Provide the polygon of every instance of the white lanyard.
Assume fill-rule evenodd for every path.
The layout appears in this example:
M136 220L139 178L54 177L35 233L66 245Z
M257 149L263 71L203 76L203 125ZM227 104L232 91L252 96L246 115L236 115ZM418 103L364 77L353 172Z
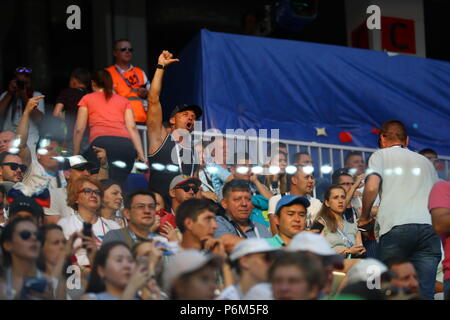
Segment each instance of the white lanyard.
M180 151L179 146L177 142L175 142L176 151L179 168L180 173L181 175L185 174L183 172L182 163L180 155ZM189 176L190 177L192 177L194 172L194 160L192 156L191 158L191 172ZM192 153L192 148L191 151Z

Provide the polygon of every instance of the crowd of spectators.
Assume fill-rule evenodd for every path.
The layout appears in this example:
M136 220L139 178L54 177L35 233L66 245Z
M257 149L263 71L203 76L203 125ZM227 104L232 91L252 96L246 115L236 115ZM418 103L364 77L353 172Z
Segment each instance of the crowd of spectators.
M164 74L171 64L181 62L166 50L160 54L151 83L144 71L132 65L133 47L127 39L114 42L115 65L92 73L80 68L71 73L69 87L60 93L51 115L45 115L44 95L32 89L32 69L17 68L15 77L0 98L0 112L4 127L0 135L0 299L166 300L170 299L191 300L213 299L224 300L298 300L339 299L344 300L431 299L450 299L450 182L439 179L436 169L437 154L429 148L416 153L408 149L408 137L404 125L398 120L387 121L381 128L379 150L372 154L367 165L362 153L350 152L345 159L345 166L334 171L331 180L316 177L311 154L299 152L289 161L286 145L272 146L272 156L264 163L257 163L246 153L231 154L225 138L195 144L189 137L203 112L198 105L179 105L172 110L168 124L163 121L163 107L160 100ZM144 123L147 127L149 146L143 146L136 123Z

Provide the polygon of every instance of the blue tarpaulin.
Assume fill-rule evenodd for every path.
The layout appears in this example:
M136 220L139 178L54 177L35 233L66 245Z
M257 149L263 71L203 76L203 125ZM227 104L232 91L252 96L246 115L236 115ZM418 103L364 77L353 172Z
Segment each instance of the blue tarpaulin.
M450 63L405 55L389 55L383 52L295 41L227 34L202 30L183 51L180 55L181 62L171 65L166 73L162 99L165 114L169 114L174 105L196 103L204 108L203 129L216 128L223 132L227 129L280 129L280 138L293 140L376 148L378 136L372 131L387 120L398 119L405 123L410 137L410 148L414 150L430 147L442 155L450 155ZM342 143L338 136L342 132L350 132L353 142ZM316 128L325 128L327 136L318 136Z

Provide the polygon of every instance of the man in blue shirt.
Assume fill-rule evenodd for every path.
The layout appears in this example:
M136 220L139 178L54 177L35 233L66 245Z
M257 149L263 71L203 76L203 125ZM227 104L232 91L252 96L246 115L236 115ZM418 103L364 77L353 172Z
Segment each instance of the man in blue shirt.
M248 181L242 180L232 180L224 185L222 192L223 192L223 197L221 204L225 211L223 215L217 217L218 230L216 230L215 237L221 239L225 246L227 253L231 251L237 243L247 238L270 238L272 236L265 226L257 222L251 222L250 217L253 207L252 203L250 186Z

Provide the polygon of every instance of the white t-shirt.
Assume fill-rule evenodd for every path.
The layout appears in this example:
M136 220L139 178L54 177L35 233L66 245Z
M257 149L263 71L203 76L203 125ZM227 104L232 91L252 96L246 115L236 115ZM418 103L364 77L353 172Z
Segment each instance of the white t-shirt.
M21 99L13 99L10 105L7 109L4 120L3 131L9 130L15 132L24 111L24 107ZM30 119L28 138L27 145L29 146L30 150L34 151L36 143L39 139L39 135L38 126ZM44 99L41 99L38 104L36 109L45 114L45 104ZM33 97L43 95L39 92L35 91L33 93ZM6 91L0 96L0 100L4 98L7 93ZM17 110L16 111L12 117L13 110Z
M31 163L24 175L22 183L28 186L35 190L43 190L48 188L50 195L50 208L44 208L44 214L53 216L56 215L67 216L73 214L73 210L68 206L66 201L67 197L67 182L62 171L59 171L56 175L44 169L37 159L32 159ZM57 175L59 175L59 186L58 184L58 180Z
M429 195L433 185L439 180L435 169L430 161L421 155L399 146L392 147L379 150L372 154L369 160L369 170L380 175L382 179L380 191L380 205L378 210L377 219L380 226L380 236L390 231L393 227L406 224L431 224L431 217L427 207Z
M92 225L92 229L94 234L96 238L97 247L100 248L102 242L104 237L108 232L112 230L121 229L119 224L112 220L106 219L100 217L96 220L98 221ZM83 227L83 220L78 214L74 214L63 218L58 221L58 225L62 227L65 238L69 239L74 232L78 232L82 231ZM76 255L77 259L79 265L85 266L90 264L86 252L86 250L81 248L77 251ZM77 239L74 244L74 248L81 244L81 239Z
M309 222L310 223L315 220L316 217L322 206L322 202L319 200L315 198L308 196L307 195L307 199L310 201L310 205L307 209L307 218ZM269 199L268 212L270 214L275 214L277 202L281 199L282 195L275 195ZM291 193L287 193L286 195L290 194Z

